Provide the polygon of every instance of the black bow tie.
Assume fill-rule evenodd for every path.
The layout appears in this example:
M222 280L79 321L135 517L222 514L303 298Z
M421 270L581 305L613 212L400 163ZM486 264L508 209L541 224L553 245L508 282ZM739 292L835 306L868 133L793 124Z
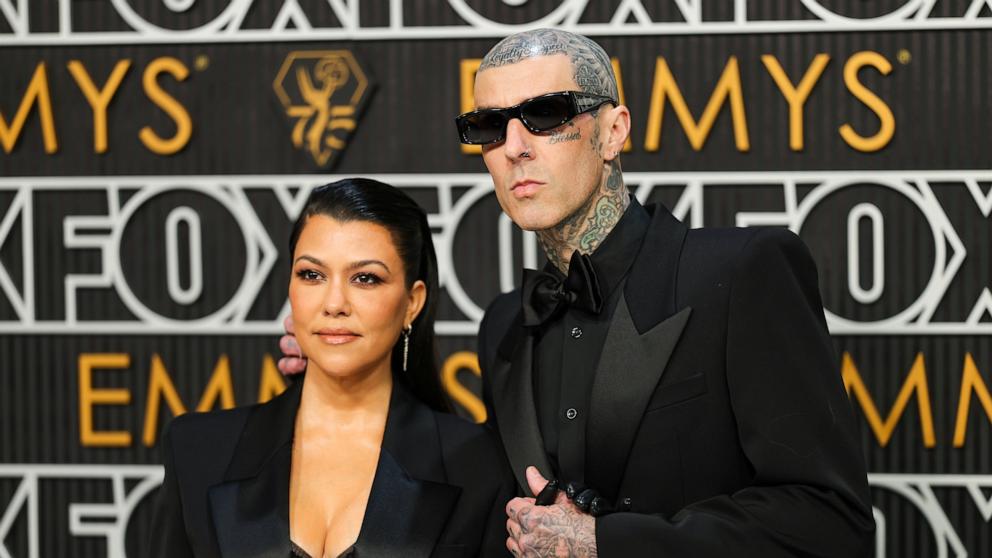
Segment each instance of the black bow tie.
M523 325L529 327L541 325L568 307L578 308L595 314L601 310L603 302L598 280L590 256L574 251L570 261L568 275L562 280L559 275L551 272L525 269L522 290Z

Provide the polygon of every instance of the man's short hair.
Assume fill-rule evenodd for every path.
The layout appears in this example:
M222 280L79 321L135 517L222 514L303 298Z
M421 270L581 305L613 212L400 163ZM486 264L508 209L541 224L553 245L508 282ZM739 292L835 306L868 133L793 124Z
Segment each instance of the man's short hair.
M568 56L572 64L574 80L581 91L617 99L617 85L610 59L601 46L587 37L566 31L554 29L539 29L514 34L502 40L493 47L482 60L479 71L515 63L531 58L561 54Z

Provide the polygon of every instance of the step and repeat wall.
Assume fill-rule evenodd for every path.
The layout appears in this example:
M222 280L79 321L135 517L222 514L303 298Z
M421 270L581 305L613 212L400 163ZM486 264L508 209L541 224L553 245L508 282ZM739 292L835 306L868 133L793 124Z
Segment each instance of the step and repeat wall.
M484 308L496 295L519 284L520 269L544 263L533 235L521 233L500 211L480 155L458 144L452 117L473 106L472 83L480 59L496 40L516 30L552 25L590 35L610 52L634 128L622 159L629 188L642 202L662 202L690 226L785 226L804 238L819 265L820 288L870 469L879 558L992 556L992 92L992 3L987 0L88 0L0 0L0 557L137 556L152 527L152 499L161 480L160 433L175 414L266 401L285 387L275 365L282 318L287 314L288 232L311 188L347 175L376 177L406 190L428 211L439 259L443 292L438 323L444 384L461 414L482 420L475 336Z

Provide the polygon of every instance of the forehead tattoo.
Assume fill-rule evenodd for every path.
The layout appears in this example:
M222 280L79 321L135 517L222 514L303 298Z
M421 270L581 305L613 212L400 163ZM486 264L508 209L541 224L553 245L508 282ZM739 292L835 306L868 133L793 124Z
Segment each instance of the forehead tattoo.
M617 98L617 88L610 59L602 48L589 38L569 32L555 29L539 29L515 34L502 40L491 49L482 60L479 71L516 63L529 58L562 54L567 55L571 62L574 80L582 92Z

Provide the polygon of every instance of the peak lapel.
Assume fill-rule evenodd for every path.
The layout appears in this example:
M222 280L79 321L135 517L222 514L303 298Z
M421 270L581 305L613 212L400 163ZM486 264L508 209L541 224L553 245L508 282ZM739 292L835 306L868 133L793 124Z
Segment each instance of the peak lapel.
M221 555L225 557L253 558L272 557L284 558L289 555L289 483L293 431L303 381L296 381L281 395L269 402L255 408L246 423L225 476L225 481L208 489L208 497Z
M413 397L398 381L394 381L393 389L383 442L372 487L356 549L358 556L391 556L400 554L409 558L426 558L430 556L461 493L461 488L446 483L442 451L436 420L432 411Z
M429 558L453 510L461 492L460 488L452 485L413 478L385 448L380 455L355 554L362 556L403 556L409 558Z
M627 302L631 317L639 333L644 333L663 320L673 315L679 310L676 298L676 290L680 256L688 230L686 226L679 221L662 205L657 204L645 207L652 215L652 220L640 250L632 266L624 288L624 296Z
M287 484L291 457L291 445L286 445L278 450L265 468L256 476L245 479L228 481L211 487L208 493L219 548L223 557L254 558L285 558L290 555L290 537L288 515L288 487L282 486Z
M610 499L614 499L640 422L651 396L658 384L691 313L691 308L686 308L641 335L637 331L625 301L621 299L616 308L596 374L591 397L590 418L587 429L588 481Z
M676 291L679 259L688 229L660 204L645 207L652 215L652 220L640 250L632 266L612 319L595 377L591 398L590 419L587 428L587 480L611 498L615 497L640 420L689 318L691 308L677 308Z
M525 494L531 495L525 475L526 466L534 465L547 478L553 478L553 472L544 449L544 442L539 429L533 390L533 361L534 337L522 324L522 317L519 313L512 323L504 340L500 345L493 368L489 373L497 424L511 467L519 485Z

